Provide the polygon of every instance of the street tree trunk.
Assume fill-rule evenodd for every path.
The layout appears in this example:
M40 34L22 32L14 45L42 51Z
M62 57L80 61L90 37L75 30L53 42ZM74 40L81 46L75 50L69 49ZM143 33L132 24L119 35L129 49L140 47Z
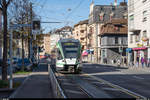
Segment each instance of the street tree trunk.
M3 2L3 22L4 20L3 25L4 29L3 36L3 47L4 45L3 50L3 60L2 73L2 80L7 80L7 49L8 51L7 44L7 33L8 35L7 30L7 5L5 0Z

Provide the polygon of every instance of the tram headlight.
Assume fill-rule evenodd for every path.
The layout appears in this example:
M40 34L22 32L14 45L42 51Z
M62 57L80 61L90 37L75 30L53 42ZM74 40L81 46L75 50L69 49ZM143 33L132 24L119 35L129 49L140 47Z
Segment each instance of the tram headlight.
M63 62L65 62L64 58L62 61Z

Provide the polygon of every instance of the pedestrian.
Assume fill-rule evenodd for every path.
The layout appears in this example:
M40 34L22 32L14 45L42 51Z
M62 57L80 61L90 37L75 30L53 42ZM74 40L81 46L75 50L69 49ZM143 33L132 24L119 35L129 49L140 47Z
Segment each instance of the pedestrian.
M117 62L118 67L119 65L120 67L121 62L119 59Z
M127 60L125 56L124 60L124 64L126 67L127 63Z
M136 60L136 66L139 67L139 57L137 57Z
M148 60L148 67L150 67L150 57Z
M144 61L145 64L144 64L146 68L148 65L148 61L146 57L145 59L145 63Z
M141 57L141 62L143 68L144 66L144 59L145 58Z

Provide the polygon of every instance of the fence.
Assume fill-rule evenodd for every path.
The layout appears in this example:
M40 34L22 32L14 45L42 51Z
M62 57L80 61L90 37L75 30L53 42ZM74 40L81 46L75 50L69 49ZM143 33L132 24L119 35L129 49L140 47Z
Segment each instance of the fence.
M58 98L66 98L66 95L65 97L64 93L59 84L53 71L51 67L50 68L50 64L48 64L48 69L50 80L52 85L52 89L55 97Z

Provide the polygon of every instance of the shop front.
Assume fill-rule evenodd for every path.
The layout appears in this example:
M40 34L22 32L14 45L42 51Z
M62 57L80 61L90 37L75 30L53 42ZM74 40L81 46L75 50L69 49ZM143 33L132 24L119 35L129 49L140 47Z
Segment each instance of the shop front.
M134 53L134 65L137 66L141 65L141 58L143 57L146 62L148 58L148 51L147 47L141 47L139 48L132 48L132 49Z

